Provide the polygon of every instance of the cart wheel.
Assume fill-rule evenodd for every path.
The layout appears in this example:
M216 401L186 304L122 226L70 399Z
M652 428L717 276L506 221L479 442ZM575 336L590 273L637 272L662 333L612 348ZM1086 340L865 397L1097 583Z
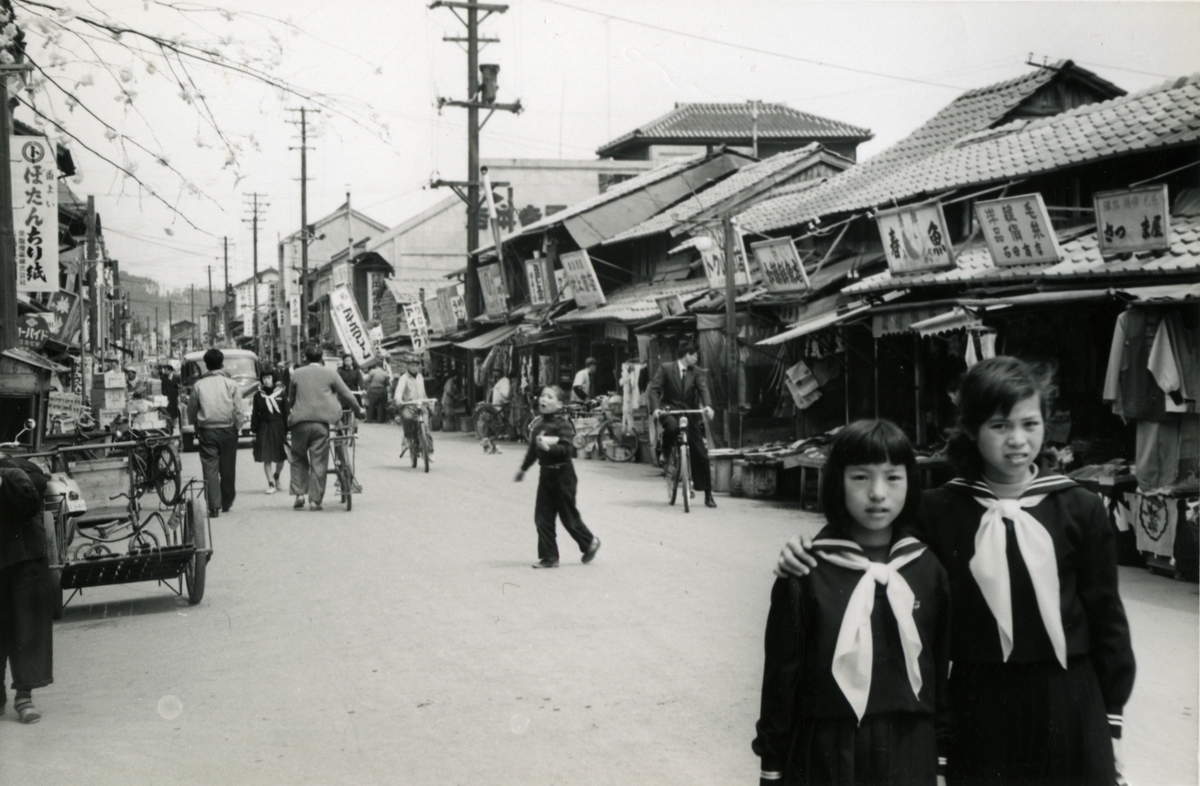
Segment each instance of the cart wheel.
M208 545L208 511L204 500L194 499L187 502L188 509L187 522L188 529L187 538L195 548L195 552L185 567L185 582L188 594L189 605L196 605L201 602L205 589L206 569L209 556L206 552Z
M674 505L676 501L680 477L679 476L679 450L677 446L669 453L665 470L665 474L667 487L668 501L670 505Z
M151 452L151 464L155 478L155 485L158 495L164 506L172 506L178 503L182 488L181 482L182 468L181 461L178 455L170 445L160 445Z

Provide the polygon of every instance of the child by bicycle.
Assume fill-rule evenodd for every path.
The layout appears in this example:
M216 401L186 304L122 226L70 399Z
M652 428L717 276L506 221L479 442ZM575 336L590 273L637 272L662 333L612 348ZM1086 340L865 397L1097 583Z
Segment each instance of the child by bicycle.
M535 520L538 536L538 560L532 568L555 568L560 563L556 539L556 517L562 520L563 525L582 551L582 563L592 562L600 546L600 540L594 536L581 519L576 504L577 477L572 462L574 428L564 413L565 393L559 386L549 385L542 388L538 401L541 416L532 424L528 450L514 481L521 482L526 471L536 462L541 466L535 511Z

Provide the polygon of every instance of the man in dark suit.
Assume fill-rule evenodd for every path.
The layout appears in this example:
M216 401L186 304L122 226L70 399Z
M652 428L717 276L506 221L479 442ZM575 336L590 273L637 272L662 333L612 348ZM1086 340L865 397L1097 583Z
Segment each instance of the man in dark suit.
M663 364L656 371L648 389L650 407L657 421L661 423L664 432L663 449L668 455L678 440L680 428L678 416L662 413L663 406L673 409L704 409L706 419L713 416L712 402L705 370L697 366L698 350L694 341L685 338L678 347L678 360ZM688 419L688 441L694 487L705 492L705 506L712 508L716 507L712 492L706 442L704 436L704 419L692 414Z

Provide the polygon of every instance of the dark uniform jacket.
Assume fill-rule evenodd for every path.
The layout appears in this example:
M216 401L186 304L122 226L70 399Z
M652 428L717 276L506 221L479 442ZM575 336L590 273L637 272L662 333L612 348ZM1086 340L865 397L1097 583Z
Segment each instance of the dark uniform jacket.
M650 383L648 391L651 412L664 406L676 409L698 409L702 406L712 407L712 401L705 370L694 365L688 368L686 374L681 375L678 361L671 361L660 366Z
M573 441L575 430L569 419L562 412L549 416L539 416L532 424L529 446L521 466L522 471L528 470L535 462L544 467L550 467L570 464L575 452ZM538 450L538 435L550 435L559 437L559 441L548 450Z
M36 465L21 459L6 458L0 460L0 478L4 479L0 487L0 568L7 568L20 562L47 557L46 537L42 524L43 495L48 479Z

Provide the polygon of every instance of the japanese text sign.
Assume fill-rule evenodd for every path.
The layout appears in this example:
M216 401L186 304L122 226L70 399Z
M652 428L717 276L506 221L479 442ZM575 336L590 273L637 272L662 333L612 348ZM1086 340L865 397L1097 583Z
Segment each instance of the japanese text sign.
M40 350L50 336L50 331L46 321L42 316L35 314L29 314L17 320L18 342L20 346L36 351Z
M980 224L993 261L997 267L1058 262L1061 252L1046 207L1039 193L980 202L975 205L976 216Z
M429 331L421 304L417 303L404 306L405 319L409 330L413 351L423 352L429 347Z
M696 247L700 252L709 284L711 289L725 289L725 233L721 224L700 229L697 239ZM750 282L750 273L741 240L740 232L735 232L734 251L737 268L734 282L736 286L747 286Z
M550 305L555 296L555 288L553 276L549 272L548 264L549 260L543 257L524 261L530 296L530 304L534 306Z
M486 314L501 314L507 311L507 294L505 290L499 262L487 265L482 265L477 269L485 305Z
M54 337L58 340L65 343L73 343L80 328L80 309L77 295L64 290L58 290L50 296L49 305L55 315L55 323Z
M458 324L461 325L466 323L468 318L463 296L455 292L449 295L450 304Z
M299 295L290 295L288 298L288 321L290 326L299 328L300 322L301 299Z
M751 244L751 250L763 275L763 279L770 291L780 292L810 289L810 284L805 269L792 239L788 237L763 241Z
M57 185L56 159L53 149L46 138L31 136L12 136L10 142L10 166L12 181L12 195L17 274L17 290L23 292L56 292L59 288Z
M921 273L954 268L954 258L948 230L940 202L878 212L877 223L890 272L894 275Z
M586 249L560 254L566 280L572 288L577 306L581 307L606 304L606 300Z
M439 300L436 296L424 301L424 307L428 317L428 326L429 330L432 335L441 335L449 331Z
M437 297L439 304L447 323L447 333L458 329L460 323L466 321L465 306L461 315L455 305L454 299L458 296L456 287L450 286L437 289Z
M1166 184L1141 188L1097 193L1093 196L1100 251L1104 256L1117 254L1157 250L1170 250L1170 223L1168 189Z
M331 313L334 325L344 349L351 354L360 366L374 359L374 351L366 328L354 297L346 286L339 286L334 288L330 294Z

